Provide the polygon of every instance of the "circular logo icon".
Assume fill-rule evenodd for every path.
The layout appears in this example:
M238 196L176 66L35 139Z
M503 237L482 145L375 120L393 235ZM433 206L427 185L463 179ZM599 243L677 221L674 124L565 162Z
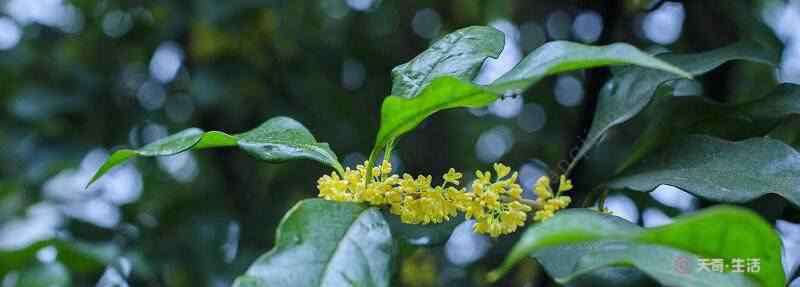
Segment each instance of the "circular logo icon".
M690 272L690 259L689 257L680 255L682 256L679 256L675 257L675 271L680 274L689 274Z

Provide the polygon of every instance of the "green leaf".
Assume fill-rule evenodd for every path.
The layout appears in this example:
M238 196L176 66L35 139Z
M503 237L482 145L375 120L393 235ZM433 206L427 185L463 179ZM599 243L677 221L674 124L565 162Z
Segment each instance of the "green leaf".
M489 57L497 58L503 49L505 37L503 33L491 27L479 26L471 26L450 33L434 43L426 50L407 63L395 67L392 71L393 82L392 95L404 98L412 98L417 96L419 92L433 80L441 76L451 76L464 81L471 81L477 74L484 60Z
M778 86L766 96L753 101L738 105L734 108L741 113L747 114L752 120L778 120L790 115L795 115L800 114L800 85L786 83Z
M763 136L772 130L782 120L790 116L800 114L800 86L792 84L782 84L765 95L748 102L730 104L714 102L702 97L671 97L669 89L662 88L643 115L650 113L650 117L648 125L633 145L632 151L617 170L617 174L624 171L662 146L669 143L669 139L690 134L705 134L730 140L739 140ZM775 137L782 137L789 136L790 127L787 131ZM732 130L731 126L738 127Z
M618 71L613 78L604 85L598 96L598 105L586 140L570 164L569 170L593 147L599 142L609 129L630 119L643 110L654 96L657 89L663 84L681 78L677 75L640 67L627 67ZM674 64L684 70L688 71L693 75L701 75L729 61L736 60L744 60L774 65L777 61L777 56L770 53L756 44L748 42L740 42L735 44L703 53L681 55L677 54L666 54L657 56L665 61Z
M489 85L490 90L500 93L508 91L521 91L528 88L546 76L577 70L606 66L627 64L661 70L679 78L692 78L691 74L669 63L643 52L635 47L624 43L619 43L603 46L593 46L564 41L554 41L545 44L528 55L518 64L508 72Z
M26 269L17 274L16 280L10 280L14 286L27 287L46 287L71 286L71 277L68 270L61 264L56 262L54 263L40 264Z
M300 123L288 117L276 117L265 122L255 129L238 135L236 135L238 146L255 157L262 160L273 162L280 162L300 158L312 159L328 165L337 169L341 169L336 156L331 150L327 143L318 143L312 134Z
M696 270L701 258L690 253L659 245L635 243L636 242L609 242L602 245L601 249L586 253L574 266L574 270L569 275L554 278L558 283L565 284L570 283L584 275L612 266L632 266L648 275L664 286L760 286L741 273L726 273L702 271Z
M496 95L469 83L461 81L453 77L445 76L434 80L416 97L410 99L394 96L389 96L384 100L381 111L381 121L373 154L401 135L412 130L425 119L437 111L460 107L481 107L487 105L497 99Z
M416 97L409 99L397 96L388 96L382 106L380 127L370 159L374 159L378 152L404 133L412 130L425 119L436 112L446 109L464 107L480 107L488 105L497 99L497 95L512 91L516 92L528 88L546 76L576 70L612 65L632 64L659 69L676 74L680 77L691 77L688 73L643 52L630 45L621 43L604 46L591 46L563 41L556 41L545 44L527 56L507 73L488 86L483 87L460 80L464 76L456 77L444 76L433 80Z
M741 60L775 66L779 61L779 54L767 48L762 45L752 41L740 41L724 47L705 52L690 54L664 54L662 58L667 62L672 64L690 73L695 76L704 74L727 62L735 60Z
M393 258L396 253L396 246L389 227L378 209L352 203L341 203L317 199L310 199L299 202L285 216L278 227L275 247L255 261L245 274L237 279L233 286L299 286L390 286Z
M781 84L765 95L743 103L719 103L696 97L692 99L682 101L677 107L676 112L680 113L680 116L667 121L673 122L673 129L678 129L688 133L707 134L731 140L739 140L759 136L763 136L771 130L782 120L790 116L800 114L800 86L792 84ZM738 126L731 130L730 126Z
M583 258L589 256L594 256L599 253L613 252L619 249L612 243L618 243L619 241L598 240L600 241L593 241L562 245L545 248L532 254L550 276L554 278L563 278L574 274L576 267ZM627 287L650 286L656 286L659 284L639 270L635 268L627 266L606 266L606 268L583 273L577 277L581 277L572 280L568 286L581 287Z
M784 286L785 279L781 263L781 240L771 226L756 214L744 208L724 206L717 206L689 215L678 217L672 224L646 229L617 217L585 209L570 209L560 212L553 218L529 227L514 246L502 265L490 274L490 279L495 280L510 270L516 262L527 256L549 248L574 244L613 240L629 244L628 248L619 249L625 252L607 254L600 257L584 259L593 261L582 263L586 270L591 270L599 266L614 265L622 263L636 267L660 281L665 274L653 274L660 263L649 261L646 257L661 258L673 251L681 255L692 255L704 258L720 258L728 262L735 258L760 258L760 271L745 274L766 287ZM660 246L668 249L639 248L640 244ZM692 277L700 276L699 272L687 274ZM570 281L568 276L560 280ZM686 286L681 283L675 286Z
M311 133L300 123L293 119L286 117L275 117L268 120L253 130L237 135L230 135L223 132L215 131L204 132L197 128L190 128L151 143L137 150L124 149L114 152L98 170L86 186L90 185L114 167L119 165L137 156L165 156L177 154L185 151L211 148L237 146L257 158L263 160L271 162L279 162L301 158L312 159L330 166L341 172L342 168L335 154L326 143L318 143Z
M0 279L9 272L22 266L26 266L31 264L37 262L36 253L43 248L51 247L56 249L59 261L67 267L73 272L78 273L95 272L104 268L114 258L120 254L118 248L112 244L104 244L88 243L75 240L48 239L35 242L27 246L15 249L0 249L0 266Z
M628 188L641 191L650 191L663 184L677 187L704 198L715 201L741 203L772 193L785 198L796 206L800 206L800 154L796 150L780 141L767 138L753 138L738 142L733 142L706 136L688 136L677 140L638 163L622 174L608 183L609 188Z
M767 137L779 140L794 147L796 149L800 149L800 117L790 117L783 122L770 132Z
M648 117L649 122L640 134L614 172L614 174L618 174L651 153L666 142L668 142L671 135L677 130L672 127L677 124L672 121L672 114L676 112L676 108L678 100L687 99L693 100L698 97L672 97L672 91L669 87L663 86L655 91L654 98L643 115ZM688 117L693 117L698 114L689 114ZM680 119L684 117L676 117Z

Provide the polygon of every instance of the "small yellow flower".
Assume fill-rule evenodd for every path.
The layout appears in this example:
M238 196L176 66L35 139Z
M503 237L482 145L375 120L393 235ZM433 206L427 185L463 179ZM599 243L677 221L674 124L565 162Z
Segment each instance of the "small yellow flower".
M510 168L501 164L495 164L496 182L491 182L491 172L476 171L476 178L472 185L472 202L465 205L464 210L466 218L477 220L473 230L479 233L488 234L493 237L514 232L518 227L523 225L531 208L519 202L521 198L522 188L516 182L518 175L515 171L509 178Z
M418 175L416 181L417 191L422 191L426 190L431 187L432 179L432 178L429 174L428 176Z
M393 175L386 178L383 181L371 183L368 188L364 188L360 193L360 198L364 201L369 203L373 205L381 205L389 203L389 197L392 193L395 183L398 179L398 175ZM363 187L363 180L361 184Z
M363 178L366 177L367 171L366 173L366 168L367 162L362 163L364 164L358 165L356 167L357 172L358 170L358 175Z
M559 194L563 192L571 190L573 187L571 180L567 179L565 175L561 175L560 177L560 181L558 191Z
M502 164L503 163L495 163L493 166L496 172L497 176L498 179L502 178L509 174L511 168Z
M348 194L346 189L347 181L340 180L339 175L334 172L330 175L325 175L319 179L317 186L320 193L320 197L330 200L339 201L348 201L353 198Z
M488 234L492 237L497 237L501 235L512 233L520 226L524 225L525 221L527 218L527 213L532 209L528 206L515 201L505 204L504 204L502 208L495 210L490 214L482 218L476 219L476 223L473 228L478 233Z
M408 174L404 174L401 179L398 187L402 193L410 193L415 192L417 191L416 182L412 176Z
M548 176L542 176L536 182L534 191L537 196L537 200L542 201L546 200L552 197L553 193L550 184L550 180Z
M549 177L543 176L538 180L535 186L535 192L537 195L537 203L541 205L542 209L534 213L534 221L542 221L551 218L559 210L566 208L571 202L571 198L568 196L561 196L560 194L573 188L571 181L567 179L564 175L560 175L558 191L554 196Z
M455 171L455 169L451 168L450 168L447 174L443 175L443 179L445 183L450 183L456 186L460 184L459 179L460 179L464 176L460 173Z
M541 211L536 211L534 215L534 221L543 221L548 219L554 216L554 212L549 210L539 210Z
M464 175L451 168L442 176L443 184L433 187L431 175L420 175L415 178L410 174L392 175L392 166L387 160L379 165L373 168L371 178L367 178L366 162L355 169L348 168L341 174L334 173L322 176L317 183L320 198L337 201L362 202L378 206L388 206L390 212L399 216L402 222L410 224L424 224L439 223L453 218L460 212L464 212L467 218L477 220L473 230L495 237L514 232L520 226L524 225L531 207L520 202L523 189L517 182L518 172L511 173L511 168L500 163L494 164L495 176L490 172L476 171L476 178L472 183L470 192L459 186ZM544 177L537 182L536 191L544 209L535 214L541 220L548 218L556 211L569 205L570 198L565 196L553 197L548 178Z
M557 203L560 209L566 208L571 202L571 198L568 196L560 196L550 200Z
M381 175L387 175L391 174L392 168L392 166L390 162L388 161L383 161L380 167Z
M517 201L513 201L508 204L509 209L502 215L502 219L507 225L512 226L523 226L527 217L527 212L529 212L533 209L529 206L521 203ZM513 228L516 229L516 227Z
M461 211L465 210L468 205L472 202L472 197L468 194L464 188L459 189L453 186L445 188L444 195L446 199L453 203L456 208Z
M402 178L394 175L383 180L382 182L386 188L382 191L386 196L385 203L390 205L390 211L394 214L400 216L402 222L410 224L420 224L439 223L449 219L457 215L459 208L464 200L463 190L459 190L453 187L437 186L432 186L432 177L419 175L416 179L412 176L408 174L404 174ZM447 178L456 178L454 169Z

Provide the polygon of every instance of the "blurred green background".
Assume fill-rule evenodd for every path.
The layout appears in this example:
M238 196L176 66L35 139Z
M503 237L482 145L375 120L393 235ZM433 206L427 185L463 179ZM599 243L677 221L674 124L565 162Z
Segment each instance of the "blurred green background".
M413 58L440 35L468 25L491 25L506 33L506 48L499 59L486 62L477 82L490 82L547 40L567 40L597 44L626 41L644 49L695 52L719 47L741 39L753 39L777 47L786 45L778 71L758 65L729 64L699 80L704 95L720 101L743 101L763 93L778 82L800 82L800 1L708 1L670 2L637 0L615 1L513 1L509 0L437 1L345 0L296 1L244 0L219 1L205 0L180 1L0 0L0 266L0 286L228 286L259 255L271 249L278 220L297 200L316 196L316 178L330 170L309 160L274 165L256 161L238 150L211 150L155 159L140 159L116 169L86 191L83 187L110 151L122 147L139 147L171 133L193 126L208 130L243 132L276 115L290 116L306 125L320 141L329 142L345 165L352 166L365 160L377 130L380 104L391 88L390 69ZM470 171L500 160L520 170L527 195L538 176L556 172L585 133L595 104L594 95L610 74L606 68L548 78L523 96L506 98L485 109L451 110L437 114L400 142L393 160L401 172L441 174L450 167ZM396 286L481 286L480 277L506 254L511 240L495 241L473 234L467 225L458 228L445 246L422 248L404 246L396 275ZM677 189L654 194L655 202L639 194L618 193L609 197L609 207L624 218L650 226L669 221L668 210L692 211L705 203ZM636 139L642 125L637 119L614 131L585 163L597 167L620 158L624 145ZM796 271L800 252L800 226L780 219L777 224L784 237L786 269ZM542 271L529 261L504 285L537 286Z

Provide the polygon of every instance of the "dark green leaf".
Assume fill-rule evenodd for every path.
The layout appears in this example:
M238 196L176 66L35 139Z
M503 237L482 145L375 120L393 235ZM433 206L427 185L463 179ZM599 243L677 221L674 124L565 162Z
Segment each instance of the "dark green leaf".
M479 26L473 26L460 29L445 36L434 43L426 50L407 63L395 67L392 71L393 80L392 95L405 98L412 98L417 96L420 91L432 81L441 76L451 76L464 81L471 81L476 75L485 59L489 57L497 58L503 49L505 37L503 33L491 27Z
M679 76L661 71L639 67L627 67L618 71L613 78L604 85L598 96L598 105L586 140L570 165L570 169L602 138L609 129L630 119L644 109L654 96L657 89L663 84L680 78ZM736 60L745 60L775 65L777 57L769 53L755 44L747 42L742 42L703 53L682 55L674 54L666 54L657 56L695 75L701 75L729 61Z
M774 129L767 135L767 137L783 141L783 142L792 146L796 149L800 149L800 117L797 116L789 118Z
M730 140L740 140L752 137L764 136L767 132L771 131L780 120L789 116L800 114L800 87L792 84L782 84L767 94L749 102L732 104L717 103L701 97L671 97L669 89L658 89L663 94L656 97L649 107L651 115L649 124L634 145L630 154L620 166L616 172L621 172L651 153L661 146L669 143L669 139L688 134L705 134ZM734 130L729 126L737 126Z
M780 85L766 96L759 99L733 107L741 113L746 114L753 120L775 120L783 118L790 115L800 114L800 86L795 84L790 84L786 83Z
M177 154L185 151L210 148L237 146L259 159L271 162L278 162L301 158L312 159L328 165L341 172L342 168L335 154L326 143L318 143L311 133L300 123L293 119L286 117L275 117L268 120L253 130L234 136L218 131L203 132L200 128L193 128L187 129L147 145L137 150L124 149L114 152L98 170L86 186L91 184L114 167L138 156L164 156Z
M612 188L628 188L641 191L650 191L663 184L675 186L706 199L722 202L746 202L769 193L780 195L795 205L800 207L800 155L796 150L780 141L766 138L754 138L738 142L732 142L706 136L689 136L678 139L659 151L635 165L607 185Z
M317 199L308 199L300 202L286 214L277 230L276 244L273 249L259 258L248 270L245 275L238 278L234 286L315 286L390 286L393 257L397 251L389 227L378 209L352 203L341 203Z
M646 247L643 251L638 248L618 254L611 254L606 258L586 260L600 260L588 266L601 266L603 262L613 265L621 262L632 265L659 280L659 276L651 274L653 268L661 268L642 257L663 256L670 250L677 250L683 254L690 253L703 258L721 258L729 262L734 258L757 258L761 260L761 271L756 273L746 273L750 277L768 287L784 286L785 279L781 263L781 240L770 225L757 215L746 209L735 207L720 206L707 209L691 215L676 218L674 223L650 229L641 228L620 218L584 209L571 209L560 212L554 218L527 228L502 265L490 274L490 279L495 280L510 270L516 262L529 255L551 247L596 241L611 240L631 243L663 246L668 248L648 254Z

